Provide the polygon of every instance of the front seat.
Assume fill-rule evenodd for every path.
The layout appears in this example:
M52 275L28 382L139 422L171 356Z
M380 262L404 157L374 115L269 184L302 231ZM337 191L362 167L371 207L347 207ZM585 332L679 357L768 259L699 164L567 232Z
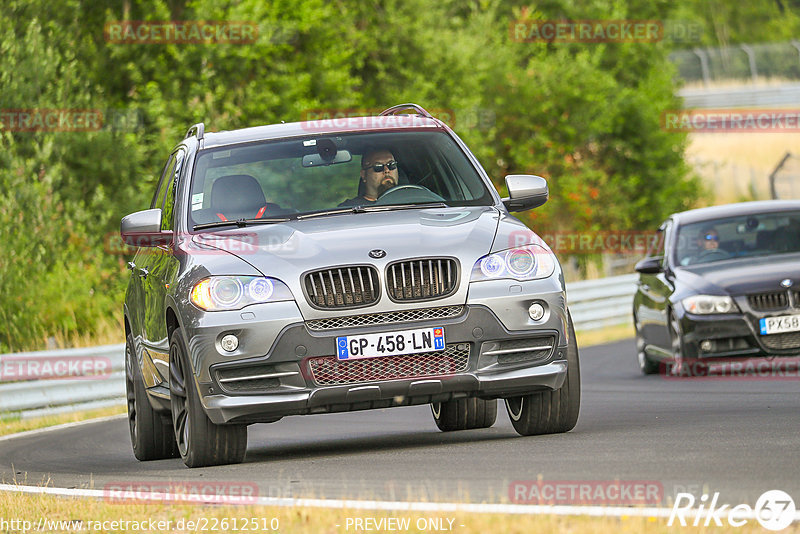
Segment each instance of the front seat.
M249 175L230 175L221 177L214 181L211 191L211 201L210 206L213 213L222 221L245 219L261 218L272 205L267 203L262 189L256 179Z

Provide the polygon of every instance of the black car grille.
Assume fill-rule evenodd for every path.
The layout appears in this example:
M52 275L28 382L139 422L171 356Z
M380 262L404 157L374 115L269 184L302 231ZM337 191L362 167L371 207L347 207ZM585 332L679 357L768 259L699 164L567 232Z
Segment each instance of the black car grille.
M312 378L319 385L338 385L399 379L445 376L464 371L468 368L470 344L466 343L447 344L444 351L431 352L340 361L336 356L316 357L307 359Z
M304 287L309 303L318 308L329 309L341 309L354 308L371 305L378 301L380 290L378 274L374 268L369 266L346 266L325 269L307 273L304 278Z
M448 296L456 290L458 283L458 264L454 259L444 258L427 258L397 262L389 265L386 272L388 296L395 301L417 301L441 298Z
M383 325L440 319L446 319L460 316L464 310L464 306L448 306L395 311L389 312L327 318L306 321L306 325L312 330L331 330L344 328Z
M761 344L770 349L781 350L793 349L800 348L800 332L790 332L792 333L773 334L760 337Z
M765 293L748 295L748 303L753 310L760 311L771 311L784 309L788 307L788 296L786 292L773 292L771 293Z

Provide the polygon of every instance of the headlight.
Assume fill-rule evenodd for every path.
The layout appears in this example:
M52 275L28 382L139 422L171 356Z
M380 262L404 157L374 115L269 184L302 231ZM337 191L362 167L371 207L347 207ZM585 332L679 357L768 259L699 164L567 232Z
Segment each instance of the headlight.
M193 304L206 311L237 310L249 305L273 301L292 300L291 292L283 282L273 278L246 276L214 276L202 280L193 287L190 297Z
M682 299L683 308L688 312L694 314L717 314L738 313L739 310L732 298L728 296L696 295Z
M555 258L551 251L539 245L522 246L488 255L477 261L471 273L471 281L475 281L506 278L516 279L521 281L545 278L551 275L555 269Z

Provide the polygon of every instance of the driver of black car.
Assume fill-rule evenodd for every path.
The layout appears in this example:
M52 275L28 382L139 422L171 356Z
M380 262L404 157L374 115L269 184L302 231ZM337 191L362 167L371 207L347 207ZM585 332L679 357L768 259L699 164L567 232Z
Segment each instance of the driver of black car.
M386 149L374 149L365 153L362 160L359 189L360 195L342 202L338 207L344 207L374 204L381 195L388 190L398 185L399 177L398 164L390 150Z
M699 263L703 263L709 259L714 258L719 259L730 256L730 253L720 247L719 233L712 225L701 230L698 236L697 241L698 252L693 256L684 258L683 265Z

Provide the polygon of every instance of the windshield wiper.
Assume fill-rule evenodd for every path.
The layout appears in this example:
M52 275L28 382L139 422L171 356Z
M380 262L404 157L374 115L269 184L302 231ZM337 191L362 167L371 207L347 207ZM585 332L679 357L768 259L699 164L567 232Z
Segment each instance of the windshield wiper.
M301 220L324 216L341 214L350 213L362 213L366 210L361 206L351 206L353 207L348 207L326 210L317 211L299 215L295 218Z
M224 221L219 221L194 225L193 228L194 231L205 229L214 228L223 226L234 225L240 228L250 225L273 224L281 223L290 221L291 217L281 217L277 218L255 219L243 219Z
M394 210L420 209L431 208L445 208L449 206L443 202L429 202L427 203L401 204L395 205L378 205L366 206L362 208L364 212L393 211Z

